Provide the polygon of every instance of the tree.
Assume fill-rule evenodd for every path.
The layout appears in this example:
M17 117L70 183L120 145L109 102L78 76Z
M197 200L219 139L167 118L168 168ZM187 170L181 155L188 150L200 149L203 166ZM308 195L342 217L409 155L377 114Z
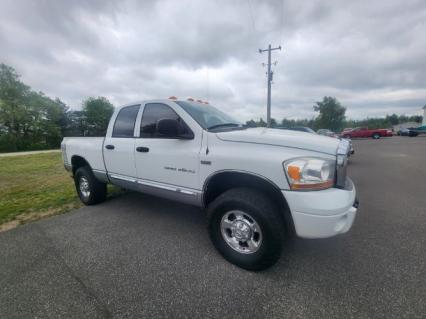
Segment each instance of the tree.
M65 128L64 136L84 136L84 118L83 111L71 111L67 112L67 125Z
M315 121L316 128L325 128L329 129L333 131L338 131L342 128L344 123L345 117L346 108L341 105L335 97L329 97L325 96L322 101L316 103L313 107L315 112L316 110L319 114Z
M245 126L251 128L257 127L257 125L255 121L251 119L252 120L246 121L246 122Z
M0 64L0 151L8 151L29 150L59 147L60 143L64 134L68 119L68 108L63 102L58 99L54 100L40 92L34 92L31 88L20 81L20 77L14 69L4 64Z
M399 119L398 115L394 113L395 114L389 115L391 116L387 115L385 119L385 120L391 124L391 125L395 125L399 124Z
M303 126L307 127L314 128L314 120L312 119L299 119L293 120L295 119L289 119L283 118L281 122L281 126L287 128L293 127L296 126Z
M2 101L0 111L0 123L5 129L7 133L7 137L3 137L2 140L7 141L9 149L17 151L18 147L17 145L21 132L22 124L27 116L26 112L25 101L29 93L29 87L25 85L19 80L19 76L13 68L4 64L0 64L0 101Z
M422 123L423 119L423 116L415 115L414 116L410 116L409 119L409 121L412 121L418 123Z
M267 125L267 124L261 117L260 119L257 123L257 126L260 127L266 127Z
M90 97L83 102L83 107L84 125L85 135L94 136L104 136L106 132L110 118L114 111L114 106L109 102L107 98L103 97Z

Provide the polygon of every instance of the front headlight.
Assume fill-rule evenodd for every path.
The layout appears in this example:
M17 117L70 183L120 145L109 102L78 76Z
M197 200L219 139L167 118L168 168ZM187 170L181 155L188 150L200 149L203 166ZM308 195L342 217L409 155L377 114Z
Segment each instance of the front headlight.
M332 187L334 183L335 166L335 162L336 161L318 158L302 157L304 158L296 158L284 162L283 165L291 190L315 190L324 189Z

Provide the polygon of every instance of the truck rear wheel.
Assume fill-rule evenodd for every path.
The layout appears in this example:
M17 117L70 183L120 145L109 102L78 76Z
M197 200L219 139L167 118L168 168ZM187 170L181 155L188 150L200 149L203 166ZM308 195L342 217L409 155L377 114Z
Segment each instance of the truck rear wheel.
M374 133L372 136L373 139L380 139L381 135L378 133Z
M284 222L278 210L270 199L262 193L253 189L247 188L236 188L227 191L216 198L208 207L208 227L210 237L215 247L222 255L226 259L230 262L242 268L250 270L261 270L271 266L278 260L281 254L282 247L285 230Z
M81 201L86 205L93 205L105 201L107 192L106 184L101 182L95 178L90 168L86 166L77 169L74 175L74 179L77 192Z

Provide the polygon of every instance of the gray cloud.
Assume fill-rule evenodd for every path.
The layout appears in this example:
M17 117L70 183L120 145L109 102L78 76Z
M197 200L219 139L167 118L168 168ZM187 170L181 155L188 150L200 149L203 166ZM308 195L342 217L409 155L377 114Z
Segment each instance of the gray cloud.
M274 68L273 117L308 118L315 116L311 106L325 95L334 95L347 107L349 117L381 116L393 112L419 115L421 106L426 103L426 37L426 4L422 1L403 1L391 0L386 2L354 1L303 2L294 0L258 1L253 0L219 1L136 1L3 1L0 5L0 61L12 65L33 88L61 98L73 108L79 108L82 100L88 96L97 95L107 96L117 105L137 100L170 96L208 98L212 103L242 119L265 117L266 84L265 69L261 65L267 58L256 51L265 46L283 44L283 52L274 52L273 59L279 62Z

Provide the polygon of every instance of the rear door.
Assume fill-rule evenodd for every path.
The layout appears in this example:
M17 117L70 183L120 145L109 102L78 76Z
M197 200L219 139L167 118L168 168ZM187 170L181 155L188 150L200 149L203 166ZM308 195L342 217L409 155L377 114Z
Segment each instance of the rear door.
M140 110L140 105L132 105L121 108L116 117L111 119L111 123L104 142L104 158L106 169L111 180L135 181L136 177L136 171L134 154L135 150L135 126L137 117Z

